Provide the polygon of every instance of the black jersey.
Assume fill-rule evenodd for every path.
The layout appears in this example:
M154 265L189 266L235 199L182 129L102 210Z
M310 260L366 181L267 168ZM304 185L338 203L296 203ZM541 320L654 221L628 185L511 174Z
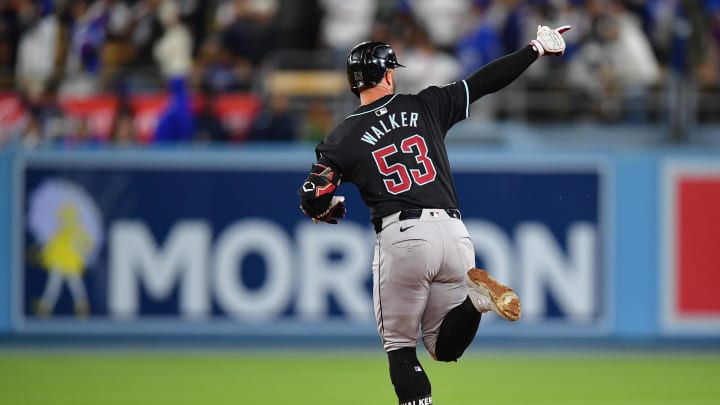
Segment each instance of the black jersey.
M406 208L458 208L457 197L444 142L447 131L456 123L468 116L469 102L468 85L464 80L441 87L429 87L416 95L394 94L385 96L372 103L360 107L322 140L316 147L317 160L331 165L341 173L342 181L356 184L366 205L371 209L371 218L380 218Z

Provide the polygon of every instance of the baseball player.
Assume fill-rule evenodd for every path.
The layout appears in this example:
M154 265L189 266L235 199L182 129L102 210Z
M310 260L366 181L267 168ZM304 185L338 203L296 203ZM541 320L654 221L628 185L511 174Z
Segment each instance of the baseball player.
M416 95L396 94L396 68L402 67L390 45L380 42L364 42L355 46L348 54L346 68L351 91L360 98L360 106L316 146L317 159L299 190L301 210L314 221L335 224L345 215L344 197L334 195L341 182L354 183L371 212L371 221L377 234L373 263L373 299L378 331L388 357L390 378L401 405L432 404L431 385L416 356L419 335L432 358L439 361L456 362L472 341L477 331L482 313L493 311L507 320L516 321L521 317L520 300L513 290L492 278L486 271L475 268L475 257L472 242L461 218L444 140L447 132L455 123L468 117L469 105L484 95L498 91L517 79L539 56L564 54L565 43L561 35L569 26L553 29L540 25L535 39L522 49L491 62L463 80L440 87L430 86Z

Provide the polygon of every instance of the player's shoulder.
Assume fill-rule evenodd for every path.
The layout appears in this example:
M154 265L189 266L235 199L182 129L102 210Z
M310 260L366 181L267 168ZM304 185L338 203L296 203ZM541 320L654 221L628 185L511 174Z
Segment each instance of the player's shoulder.
M345 136L346 137L349 132L345 127L345 122L342 122L334 128L323 138L322 143L329 145L339 144Z
M321 142L327 146L325 147L334 147L347 142L351 142L353 137L352 135L358 133L358 127L364 125L359 121L346 118L340 122L331 130L324 137Z
M440 85L436 85L430 86L422 90L418 94L418 96L423 97L434 96L440 94L449 94L461 92L465 92L467 89L467 84L465 80L456 81Z
M460 80L443 85L435 86L430 86L424 89L417 94L417 98L421 104L432 110L440 109L442 110L456 106L466 105L469 98L469 92L467 84L464 80Z

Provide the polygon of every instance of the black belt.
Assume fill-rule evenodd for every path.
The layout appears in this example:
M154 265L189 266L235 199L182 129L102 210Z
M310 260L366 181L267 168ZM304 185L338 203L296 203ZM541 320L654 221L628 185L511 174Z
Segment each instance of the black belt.
M418 219L422 217L423 209L409 209L401 210L398 218L400 221L410 219ZM461 219L461 214L459 210L450 208L445 208L444 211L452 218ZM382 229L382 218L374 218L372 222L376 233L379 233Z

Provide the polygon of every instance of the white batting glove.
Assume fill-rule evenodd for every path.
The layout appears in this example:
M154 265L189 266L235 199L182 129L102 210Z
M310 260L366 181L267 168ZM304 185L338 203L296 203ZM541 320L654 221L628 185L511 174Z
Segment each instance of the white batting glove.
M538 54L538 56L551 55L562 55L566 49L566 44L561 34L571 29L571 26L562 26L556 29L552 29L546 26L540 26L539 24L537 34L537 39L531 40L530 43Z

